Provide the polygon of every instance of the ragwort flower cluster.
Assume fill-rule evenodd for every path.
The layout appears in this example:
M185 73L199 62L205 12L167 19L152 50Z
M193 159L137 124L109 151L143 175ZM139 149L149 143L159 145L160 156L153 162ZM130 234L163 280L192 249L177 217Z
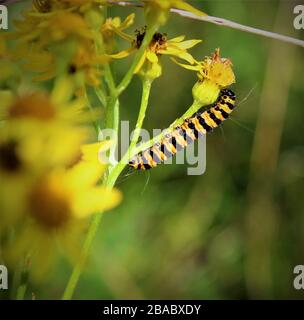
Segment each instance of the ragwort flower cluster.
M1 99L1 106L4 110L0 132L0 186L1 246L6 263L15 266L24 257L29 256L32 263L31 273L35 276L41 277L49 268L57 255L59 249L66 255L73 259L78 256L80 241L92 215L111 209L120 202L121 196L117 190L104 187L100 183L106 167L99 162L99 153L104 152L109 148L109 142L87 144L92 138L91 130L86 125L90 117L84 109L85 101L80 98L73 98L70 83L66 78L58 81L53 91L49 93L42 91L27 91L11 97L4 104Z

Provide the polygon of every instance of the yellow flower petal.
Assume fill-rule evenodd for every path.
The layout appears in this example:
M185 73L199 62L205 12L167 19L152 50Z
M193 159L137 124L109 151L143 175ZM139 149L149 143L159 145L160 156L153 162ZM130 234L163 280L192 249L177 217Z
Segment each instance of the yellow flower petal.
M171 59L172 61L178 65L188 70L194 71L198 71L200 70L200 66L198 65L191 65L183 64L177 61L176 59L172 58Z
M135 15L136 14L132 13L131 14L127 16L127 17L124 21L120 26L120 30L123 30L129 27L134 23Z
M156 54L150 50L147 50L146 55L147 59L152 63L158 63L158 58Z
M74 85L70 78L66 77L62 77L56 81L55 84L54 88L51 95L51 101L55 104L60 104L65 103L69 101L73 94Z
M133 41L133 37L132 37L126 33L120 30L120 29L113 26L112 25L112 30L123 39L131 43Z
M88 163L83 161L81 161L77 164L67 172L67 183L72 186L73 186L74 189L83 189L91 185L95 185L100 178L101 178L103 173L105 169L105 166L97 162L92 162ZM98 155L96 155L97 159Z
M126 57L130 55L131 54L136 51L136 49L132 47L126 50L124 50L116 54L107 55L110 57L116 59L121 59Z
M185 50L189 49L202 42L202 40L197 40L193 39L195 40L189 40L181 42L177 44L173 44L175 43L171 40L169 40L169 43L173 43L171 44L175 45L179 48Z
M119 191L115 189L111 190L104 187L97 187L99 188L94 188L86 192L82 192L81 198L75 200L75 217L80 219L87 217L93 213L101 213L105 211L109 210L115 207L120 203L122 199L122 195Z
M113 141L109 140L105 141L103 141L95 143L90 144L86 144L81 147L81 151L83 155L82 158L83 161L89 161L98 162L99 160L99 154L105 152L110 149L110 148L113 144Z
M40 75L36 76L33 77L33 81L37 82L50 80L50 79L54 78L54 77L56 74L54 70L49 70L45 72Z
M181 36L179 36L171 39L167 42L180 42L184 40L185 38L185 36L183 35Z
M136 74L140 71L144 64L146 59L146 53L147 55L146 50L145 52L142 56L136 68L135 69L134 73Z
M192 13L199 16L207 16L207 14L202 11L199 10L195 8L189 4L185 2L182 0L169 1L171 0L168 1L172 2L172 6L178 9L179 9L191 12Z
M162 54L167 55L175 56L188 62L191 64L192 64L196 61L195 60L192 56L192 55L185 51L179 50L175 48L171 47L161 52Z

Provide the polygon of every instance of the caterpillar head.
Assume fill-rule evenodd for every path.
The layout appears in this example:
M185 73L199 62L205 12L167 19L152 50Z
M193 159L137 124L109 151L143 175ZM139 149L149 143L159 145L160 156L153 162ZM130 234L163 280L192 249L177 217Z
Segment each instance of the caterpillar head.
M139 169L140 167L140 162L139 155L136 156L130 160L128 164L129 164L129 166L134 168L135 169Z
M228 89L223 89L221 92L220 96L225 99L229 98L233 100L235 100L236 97L234 92L232 90Z

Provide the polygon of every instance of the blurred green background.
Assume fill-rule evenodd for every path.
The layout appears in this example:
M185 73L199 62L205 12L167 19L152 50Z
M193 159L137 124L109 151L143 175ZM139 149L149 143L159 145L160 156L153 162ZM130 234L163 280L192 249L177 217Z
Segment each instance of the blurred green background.
M119 179L118 188L124 193L124 201L119 207L104 216L85 272L82 276L74 297L80 299L191 299L304 298L304 292L293 289L293 267L304 263L304 154L302 124L304 117L303 103L304 99L304 61L303 48L236 30L172 15L167 26L162 29L171 38L183 34L189 39L204 39L203 43L190 51L200 60L220 46L223 56L233 60L237 81L233 88L237 95L240 106L223 126L223 130L217 130L207 138L207 170L203 176L187 176L187 165L162 165L148 173L136 173L127 177L127 172ZM286 1L192 1L192 4L212 15L233 20L240 23L304 39L304 29L297 33L293 26L293 7L298 2ZM150 130L154 128L165 128L185 111L192 101L191 89L196 80L196 75L177 66L163 56L164 75L155 82L144 127ZM59 298L71 272L71 266L63 261L42 286L30 288L37 298ZM130 119L132 126L135 122L140 100L140 82L136 78L121 100L122 121ZM115 77L120 80L131 60L115 64ZM126 16L135 10L129 8L111 8L108 14ZM136 8L137 24L129 32L141 27L144 22L141 10Z

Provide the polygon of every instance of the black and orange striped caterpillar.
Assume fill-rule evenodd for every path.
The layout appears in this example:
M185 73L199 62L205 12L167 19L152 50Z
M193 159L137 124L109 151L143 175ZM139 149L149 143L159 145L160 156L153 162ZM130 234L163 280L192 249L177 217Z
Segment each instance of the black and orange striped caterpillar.
M148 170L155 167L159 164L176 154L176 152L186 147L190 143L194 141L203 135L210 132L214 129L221 125L223 121L227 119L234 108L236 98L234 93L228 89L222 89L217 100L211 107L204 111L199 111L191 117L186 119L182 125L175 128L172 133L165 135L162 141L145 150L133 157L129 163L130 166L137 170Z

